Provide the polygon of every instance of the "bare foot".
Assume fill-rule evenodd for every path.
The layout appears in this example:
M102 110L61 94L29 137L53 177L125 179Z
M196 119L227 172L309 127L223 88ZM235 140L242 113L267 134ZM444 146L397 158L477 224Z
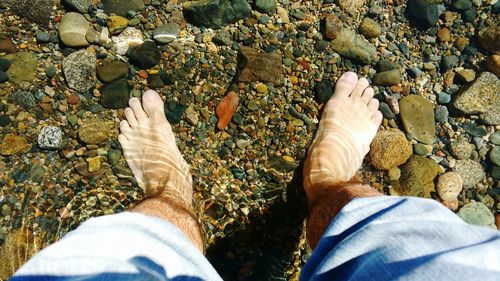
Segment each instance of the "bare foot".
M352 72L346 72L338 79L333 97L329 100L324 109L315 138L310 146L304 168L304 187L310 202L315 200L314 186L333 186L340 183L347 182L353 178L357 170L361 167L364 156L369 152L369 146L375 135L382 120L382 113L378 111L379 101L373 98L374 92L365 78L358 79L356 74Z
M139 185L145 191L147 196L154 197L158 196L177 200L191 206L192 194L192 180L188 165L183 158L175 143L175 139L170 125L165 117L163 101L155 91L150 90L143 93L142 104L136 97L129 100L129 107L125 109L126 120L121 121L120 126L121 133L118 139L123 149L125 158Z

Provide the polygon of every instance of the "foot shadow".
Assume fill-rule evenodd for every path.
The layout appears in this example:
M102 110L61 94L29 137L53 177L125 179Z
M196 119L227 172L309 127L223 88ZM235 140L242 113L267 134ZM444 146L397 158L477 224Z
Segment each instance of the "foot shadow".
M228 237L218 239L207 250L207 258L224 280L287 280L289 275L286 271L297 261L294 253L297 249L303 230L304 221L307 215L307 205L306 196L302 184L302 164L294 172L294 177L284 190L285 196L280 197L263 215L256 211L248 215L250 222L244 229ZM305 261L300 257L299 267Z

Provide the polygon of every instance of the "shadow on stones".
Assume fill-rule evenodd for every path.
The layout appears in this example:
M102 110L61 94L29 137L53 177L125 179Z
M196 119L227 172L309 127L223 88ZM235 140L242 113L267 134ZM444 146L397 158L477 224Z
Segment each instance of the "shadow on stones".
M306 196L302 184L302 164L294 172L294 177L284 191L286 195L278 199L267 211L264 215L254 212L248 216L250 221L246 228L228 237L218 239L207 250L207 258L224 280L287 280L287 269L294 265L294 253L297 249L303 230L303 224L307 214L307 207Z

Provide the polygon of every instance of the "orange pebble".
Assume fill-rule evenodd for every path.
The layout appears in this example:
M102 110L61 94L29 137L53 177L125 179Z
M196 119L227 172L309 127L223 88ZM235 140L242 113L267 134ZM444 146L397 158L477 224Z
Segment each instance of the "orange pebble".
M239 97L235 92L231 91L220 101L216 108L216 112L218 119L217 127L221 130L226 129L238 107L239 101Z
M138 73L138 75L142 78L147 79L148 77L149 76L147 71L145 70L140 70Z

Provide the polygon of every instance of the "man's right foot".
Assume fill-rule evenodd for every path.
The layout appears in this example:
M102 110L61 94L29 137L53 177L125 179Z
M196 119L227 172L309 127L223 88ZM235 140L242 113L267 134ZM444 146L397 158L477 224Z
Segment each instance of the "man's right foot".
M334 94L325 106L316 135L309 149L307 158L304 167L304 188L308 196L310 203L316 195L314 188L318 186L326 187L349 181L361 167L364 156L369 152L370 145L382 120L382 113L378 111L379 101L373 98L374 92L365 78L358 79L356 74L352 72L346 72L337 81Z

